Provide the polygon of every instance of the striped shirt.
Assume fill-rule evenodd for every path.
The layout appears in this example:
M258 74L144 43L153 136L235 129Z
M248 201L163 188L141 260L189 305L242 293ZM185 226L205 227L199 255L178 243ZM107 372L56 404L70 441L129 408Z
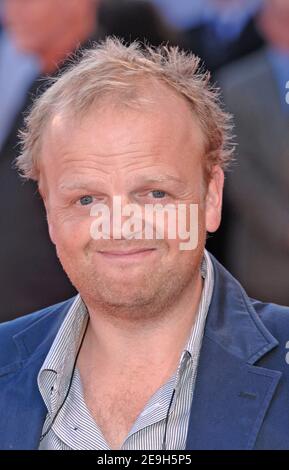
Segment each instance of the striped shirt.
M84 303L78 294L64 321L38 374L38 384L40 392L47 408L47 414L42 433L43 437L39 446L40 450L48 449L55 450L109 450L110 448L97 424L91 415L85 403L80 376L78 369L73 370L76 354L87 323L88 313ZM185 450L187 432L199 356L206 318L211 299L214 284L212 263L208 254L205 250L201 268L204 284L196 318L187 343L181 355L178 367L175 373L167 382L155 392L139 415L120 448L124 450L154 450L161 449L165 433L165 426L167 421L166 449L175 450Z

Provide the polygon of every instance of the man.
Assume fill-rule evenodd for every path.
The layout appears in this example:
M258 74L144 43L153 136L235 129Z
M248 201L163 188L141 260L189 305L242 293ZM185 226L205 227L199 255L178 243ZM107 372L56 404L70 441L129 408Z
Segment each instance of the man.
M15 46L6 32L0 30L0 87L1 93L0 100L1 104L0 113L0 150L3 145L10 130L14 120L25 99L27 91L39 74L39 66L37 58L35 55L22 52Z
M286 343L289 320L287 308L251 300L226 270L204 250L206 233L216 231L220 222L224 169L232 153L229 135L230 119L220 108L215 91L210 89L208 78L199 72L198 60L174 49L140 50L135 43L127 47L116 40L109 39L88 52L45 92L32 109L22 135L23 147L18 166L24 175L37 181L46 208L50 234L62 264L79 293L75 298L0 326L0 446L4 449L239 449L288 448L288 366L286 360ZM193 234L191 247L183 242ZM176 223L179 231L172 236Z
M54 247L49 239L44 207L38 192L36 184L32 181L23 184L17 173L13 168L14 161L18 153L18 131L23 125L24 115L32 104L32 97L39 95L45 87L48 75L56 74L63 67L68 56L98 34L97 19L98 0L41 0L2 0L1 5L1 21L3 21L3 32L0 36L0 81L1 85L0 138L0 185L1 189L0 216L1 233L0 238L0 280L2 295L2 301L0 309L0 322L12 319L19 315L33 311L72 296L75 292L57 259Z
M289 107L286 101L286 84L289 78L289 2L282 0L268 0L259 18L259 26L267 42L267 46L260 51L224 69L219 78L227 108L235 116L238 154L234 170L228 177L227 196L233 217L228 221L228 241L227 264L237 278L244 286L250 295L268 301L289 305L289 220L288 213L289 191L289 138L288 134L289 118Z

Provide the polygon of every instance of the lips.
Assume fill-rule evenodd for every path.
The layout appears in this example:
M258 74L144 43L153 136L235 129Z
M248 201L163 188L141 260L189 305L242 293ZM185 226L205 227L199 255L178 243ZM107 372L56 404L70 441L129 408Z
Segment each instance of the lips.
M102 250L98 252L102 254L104 255L115 256L127 256L140 254L153 251L156 249L154 248L136 248L138 249L122 250L106 250L108 251Z

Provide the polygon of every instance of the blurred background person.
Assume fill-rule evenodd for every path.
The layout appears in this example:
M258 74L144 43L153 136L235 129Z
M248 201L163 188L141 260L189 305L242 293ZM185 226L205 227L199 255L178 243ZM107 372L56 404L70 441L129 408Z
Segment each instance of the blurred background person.
M177 45L185 49L188 45L179 31L167 22L166 18L150 0L104 0L101 4L99 12L99 21L106 35L112 35L122 39L127 43L137 40L150 44L153 46L157 46L163 43L168 43L171 45Z
M0 188L1 193L0 204L0 276L1 296L0 321L9 320L22 313L24 314L72 296L75 292L57 258L54 247L49 239L44 208L36 186L33 182L23 184L12 165L17 154L18 132L23 124L24 113L31 105L33 96L41 93L48 75L53 75L63 66L68 56L80 46L99 36L97 18L98 0L1 0L0 71Z
M289 79L289 0L267 0L258 18L258 26L266 41L266 48L224 69L220 74L219 79L227 107L235 116L237 141L237 160L228 180L226 197L231 207L231 217L229 223L227 265L234 275L239 279L251 296L258 297L265 301L271 298L276 302L289 305L289 106L286 102L286 84Z
M5 30L0 26L0 113L0 149L2 148L12 126L16 116L23 105L26 98L26 94L34 80L37 78L40 72L40 65L36 55L22 52L15 45Z
M222 66L240 58L253 51L262 47L264 41L259 32L255 22L256 15L259 10L263 0L181 0L177 1L171 0L152 0L155 5L160 9L170 23L181 29L191 50L203 59L206 67L213 73Z
M158 9L169 24L175 28L181 31L185 31L191 28L195 25L199 25L201 22L204 15L205 6L204 8L205 0L177 0L179 1L171 0L150 0Z

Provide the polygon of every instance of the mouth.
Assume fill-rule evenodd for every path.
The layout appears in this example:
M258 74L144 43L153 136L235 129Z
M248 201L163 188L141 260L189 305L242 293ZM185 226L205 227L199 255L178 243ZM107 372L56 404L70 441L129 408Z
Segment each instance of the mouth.
M108 251L102 250L98 251L98 255L99 254L103 257L107 258L111 260L120 261L131 261L140 260L150 255L155 252L156 252L156 248L137 248L139 249L121 250L106 250Z

